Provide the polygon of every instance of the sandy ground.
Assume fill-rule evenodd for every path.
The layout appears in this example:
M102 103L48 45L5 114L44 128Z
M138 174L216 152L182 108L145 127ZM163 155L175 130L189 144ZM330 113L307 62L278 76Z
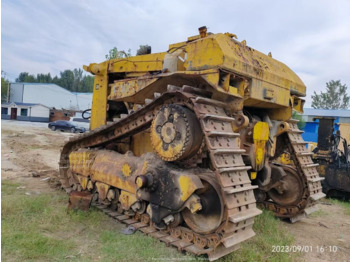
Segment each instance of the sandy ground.
M47 124L41 123L32 123L16 121L1 120L1 179L10 180L16 182L21 182L24 186L18 190L25 190L27 194L38 194L52 190L57 186L58 162L60 149L67 139L77 134L54 132L47 128ZM281 222L281 227L286 228L295 238L295 247L271 247L277 252L291 252L288 248L294 251L298 248L303 250L297 260L304 261L350 261L350 215L346 215L344 208L338 205L330 204L324 200L319 205L319 212L294 224Z
M2 120L1 123L1 179L16 181L26 184L26 190L28 194L44 192L48 190L52 190L47 184L55 186L56 178L58 171L58 165L60 149L68 138L77 134L66 133L58 131L54 132L47 128L47 123L33 123L16 121Z

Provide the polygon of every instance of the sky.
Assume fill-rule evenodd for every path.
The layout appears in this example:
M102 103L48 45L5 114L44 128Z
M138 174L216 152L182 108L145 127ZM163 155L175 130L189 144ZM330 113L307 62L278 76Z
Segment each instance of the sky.
M120 50L129 50L134 55L139 46L145 44L152 45L152 53L167 51L169 43L183 42L190 36L198 34L198 28L205 25L210 32L217 33L231 32L237 35L239 40L247 40L247 45L266 54L271 52L274 58L284 63L297 73L307 87L306 107L311 107L311 96L315 90L318 93L325 90L327 82L331 80L341 80L342 84L346 84L350 94L350 0L297 0L289 1L267 0L224 0L220 1L194 0L142 0L93 0L30 0L1 0L1 69L10 81L14 81L22 71L30 74L49 73L54 76L67 69L81 68L91 63L104 61L107 52L115 46Z

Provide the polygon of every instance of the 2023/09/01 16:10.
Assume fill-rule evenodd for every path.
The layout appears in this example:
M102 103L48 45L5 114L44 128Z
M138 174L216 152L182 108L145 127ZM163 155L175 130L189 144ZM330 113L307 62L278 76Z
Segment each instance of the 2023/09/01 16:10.
M272 251L273 253L277 253L281 252L281 253L300 252L307 252L305 253L311 252L315 252L319 253L330 252L334 253L338 251L338 247L336 246L314 246L316 247L310 246L297 245L293 246L281 246L276 245L272 246Z

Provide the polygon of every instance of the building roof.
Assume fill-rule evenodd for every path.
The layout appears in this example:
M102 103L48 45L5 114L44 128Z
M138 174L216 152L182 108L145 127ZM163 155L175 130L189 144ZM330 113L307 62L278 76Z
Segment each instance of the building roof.
M304 112L303 115L306 116L316 116L335 117L339 117L350 118L350 110L342 109L318 109L308 108L304 108Z
M27 102L32 103L43 104L51 108L53 107L57 108L77 110L83 110L91 108L92 102L92 93L74 93L56 84L52 83L34 83L20 82L11 83L11 89L10 101L19 102Z
M43 83L29 82L10 82L10 84L19 84L34 85L43 85L52 84L57 85L53 83Z
M2 103L1 106L22 106L27 107L42 106L48 108L50 108L46 106L39 103L28 103L14 102L10 102L8 103Z

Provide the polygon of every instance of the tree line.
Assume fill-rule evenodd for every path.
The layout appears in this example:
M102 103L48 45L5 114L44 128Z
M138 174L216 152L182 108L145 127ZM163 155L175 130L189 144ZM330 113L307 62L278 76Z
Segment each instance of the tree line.
M76 68L72 70L68 69L60 72L61 73L57 76L52 77L50 73L45 74L41 73L36 75L25 72L21 72L15 80L16 82L39 83L53 83L58 85L72 92L92 92L93 88L94 76L88 75L83 75L83 70L79 68ZM126 51L122 50L118 50L117 47L113 47L105 56L107 60L118 58L126 58L132 55L130 48ZM2 76L1 81L1 101L6 102L7 98L7 94L8 80ZM146 54L149 49L150 51L150 46L146 45L140 45L140 47L137 51L137 55Z
M53 83L58 85L72 92L93 92L93 87L94 77L90 75L83 75L83 70L79 68L80 69L76 69L70 70L68 69L63 71L57 76L52 77L50 73L46 74L37 74L36 76L28 73L29 72L21 72L18 77L15 81L17 82L38 83Z

